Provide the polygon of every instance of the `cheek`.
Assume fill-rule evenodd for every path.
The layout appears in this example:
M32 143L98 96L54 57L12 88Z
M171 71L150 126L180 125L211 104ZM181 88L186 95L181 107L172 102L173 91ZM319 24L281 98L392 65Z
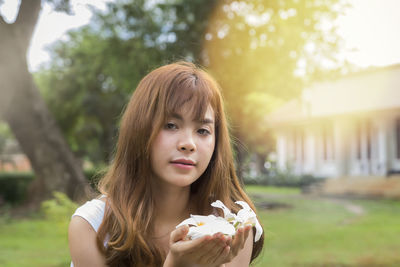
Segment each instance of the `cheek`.
M157 151L165 149L171 142L168 138L168 135L167 135L161 131L160 132L156 137L154 140L151 150L153 151L151 152L157 152Z
M209 160L210 160L214 151L215 147L215 140L210 140L206 142L205 142L202 147L203 149L202 153L205 155L203 156Z
M154 140L151 147L151 156L152 164L153 166L154 162L157 162L158 157L164 153L162 152L164 149L165 143L164 139L165 139L161 133L159 133Z

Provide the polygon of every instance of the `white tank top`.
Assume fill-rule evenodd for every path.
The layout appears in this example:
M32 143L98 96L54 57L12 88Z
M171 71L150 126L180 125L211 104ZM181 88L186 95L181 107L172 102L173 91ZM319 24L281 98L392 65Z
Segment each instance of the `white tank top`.
M105 202L100 199L105 197L106 196L101 196L101 198L99 199L94 199L90 201L88 201L77 209L71 218L75 216L79 216L86 220L92 227L96 232L97 232L102 222L104 216L105 206ZM70 267L74 267L72 261Z

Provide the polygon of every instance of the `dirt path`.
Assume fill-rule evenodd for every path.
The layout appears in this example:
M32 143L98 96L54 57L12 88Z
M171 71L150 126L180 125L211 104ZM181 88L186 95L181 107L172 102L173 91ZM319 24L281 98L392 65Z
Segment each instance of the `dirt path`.
M347 203L344 205L347 210L355 215L360 216L364 214L365 212L364 208L362 206L351 203Z
M255 197L255 202L258 202L262 208L268 209L281 208L290 208L290 205L284 204L285 203L280 203L279 199L304 199L304 198L308 199L312 199L320 201L326 201L338 204L343 206L345 210L346 210L356 217L359 217L364 215L366 211L361 205L356 204L350 199L343 198L325 197L313 194L304 194L282 195L276 195L270 194L272 195L260 194L252 194L252 197Z

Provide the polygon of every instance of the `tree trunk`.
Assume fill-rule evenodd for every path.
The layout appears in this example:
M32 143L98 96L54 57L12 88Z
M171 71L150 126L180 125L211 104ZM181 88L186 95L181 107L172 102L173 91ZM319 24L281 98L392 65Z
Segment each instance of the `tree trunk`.
M9 125L24 152L31 162L36 178L29 189L28 201L35 206L42 200L51 197L52 191L60 191L65 193L73 199L84 199L90 192L90 188L84 176L82 168L74 157L39 92L27 67L26 54L32 32L40 10L40 0L22 1L16 23L8 24L0 17L0 109L0 115Z

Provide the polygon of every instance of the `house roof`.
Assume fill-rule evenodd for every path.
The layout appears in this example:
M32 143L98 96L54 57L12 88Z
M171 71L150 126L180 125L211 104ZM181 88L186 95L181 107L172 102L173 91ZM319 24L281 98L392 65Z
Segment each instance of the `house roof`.
M306 119L319 118L365 112L369 112L393 109L400 109L400 64L369 71L353 74L334 80L315 83L305 91L302 98L290 101L274 112L267 117L267 121L272 124L281 123L287 123Z

